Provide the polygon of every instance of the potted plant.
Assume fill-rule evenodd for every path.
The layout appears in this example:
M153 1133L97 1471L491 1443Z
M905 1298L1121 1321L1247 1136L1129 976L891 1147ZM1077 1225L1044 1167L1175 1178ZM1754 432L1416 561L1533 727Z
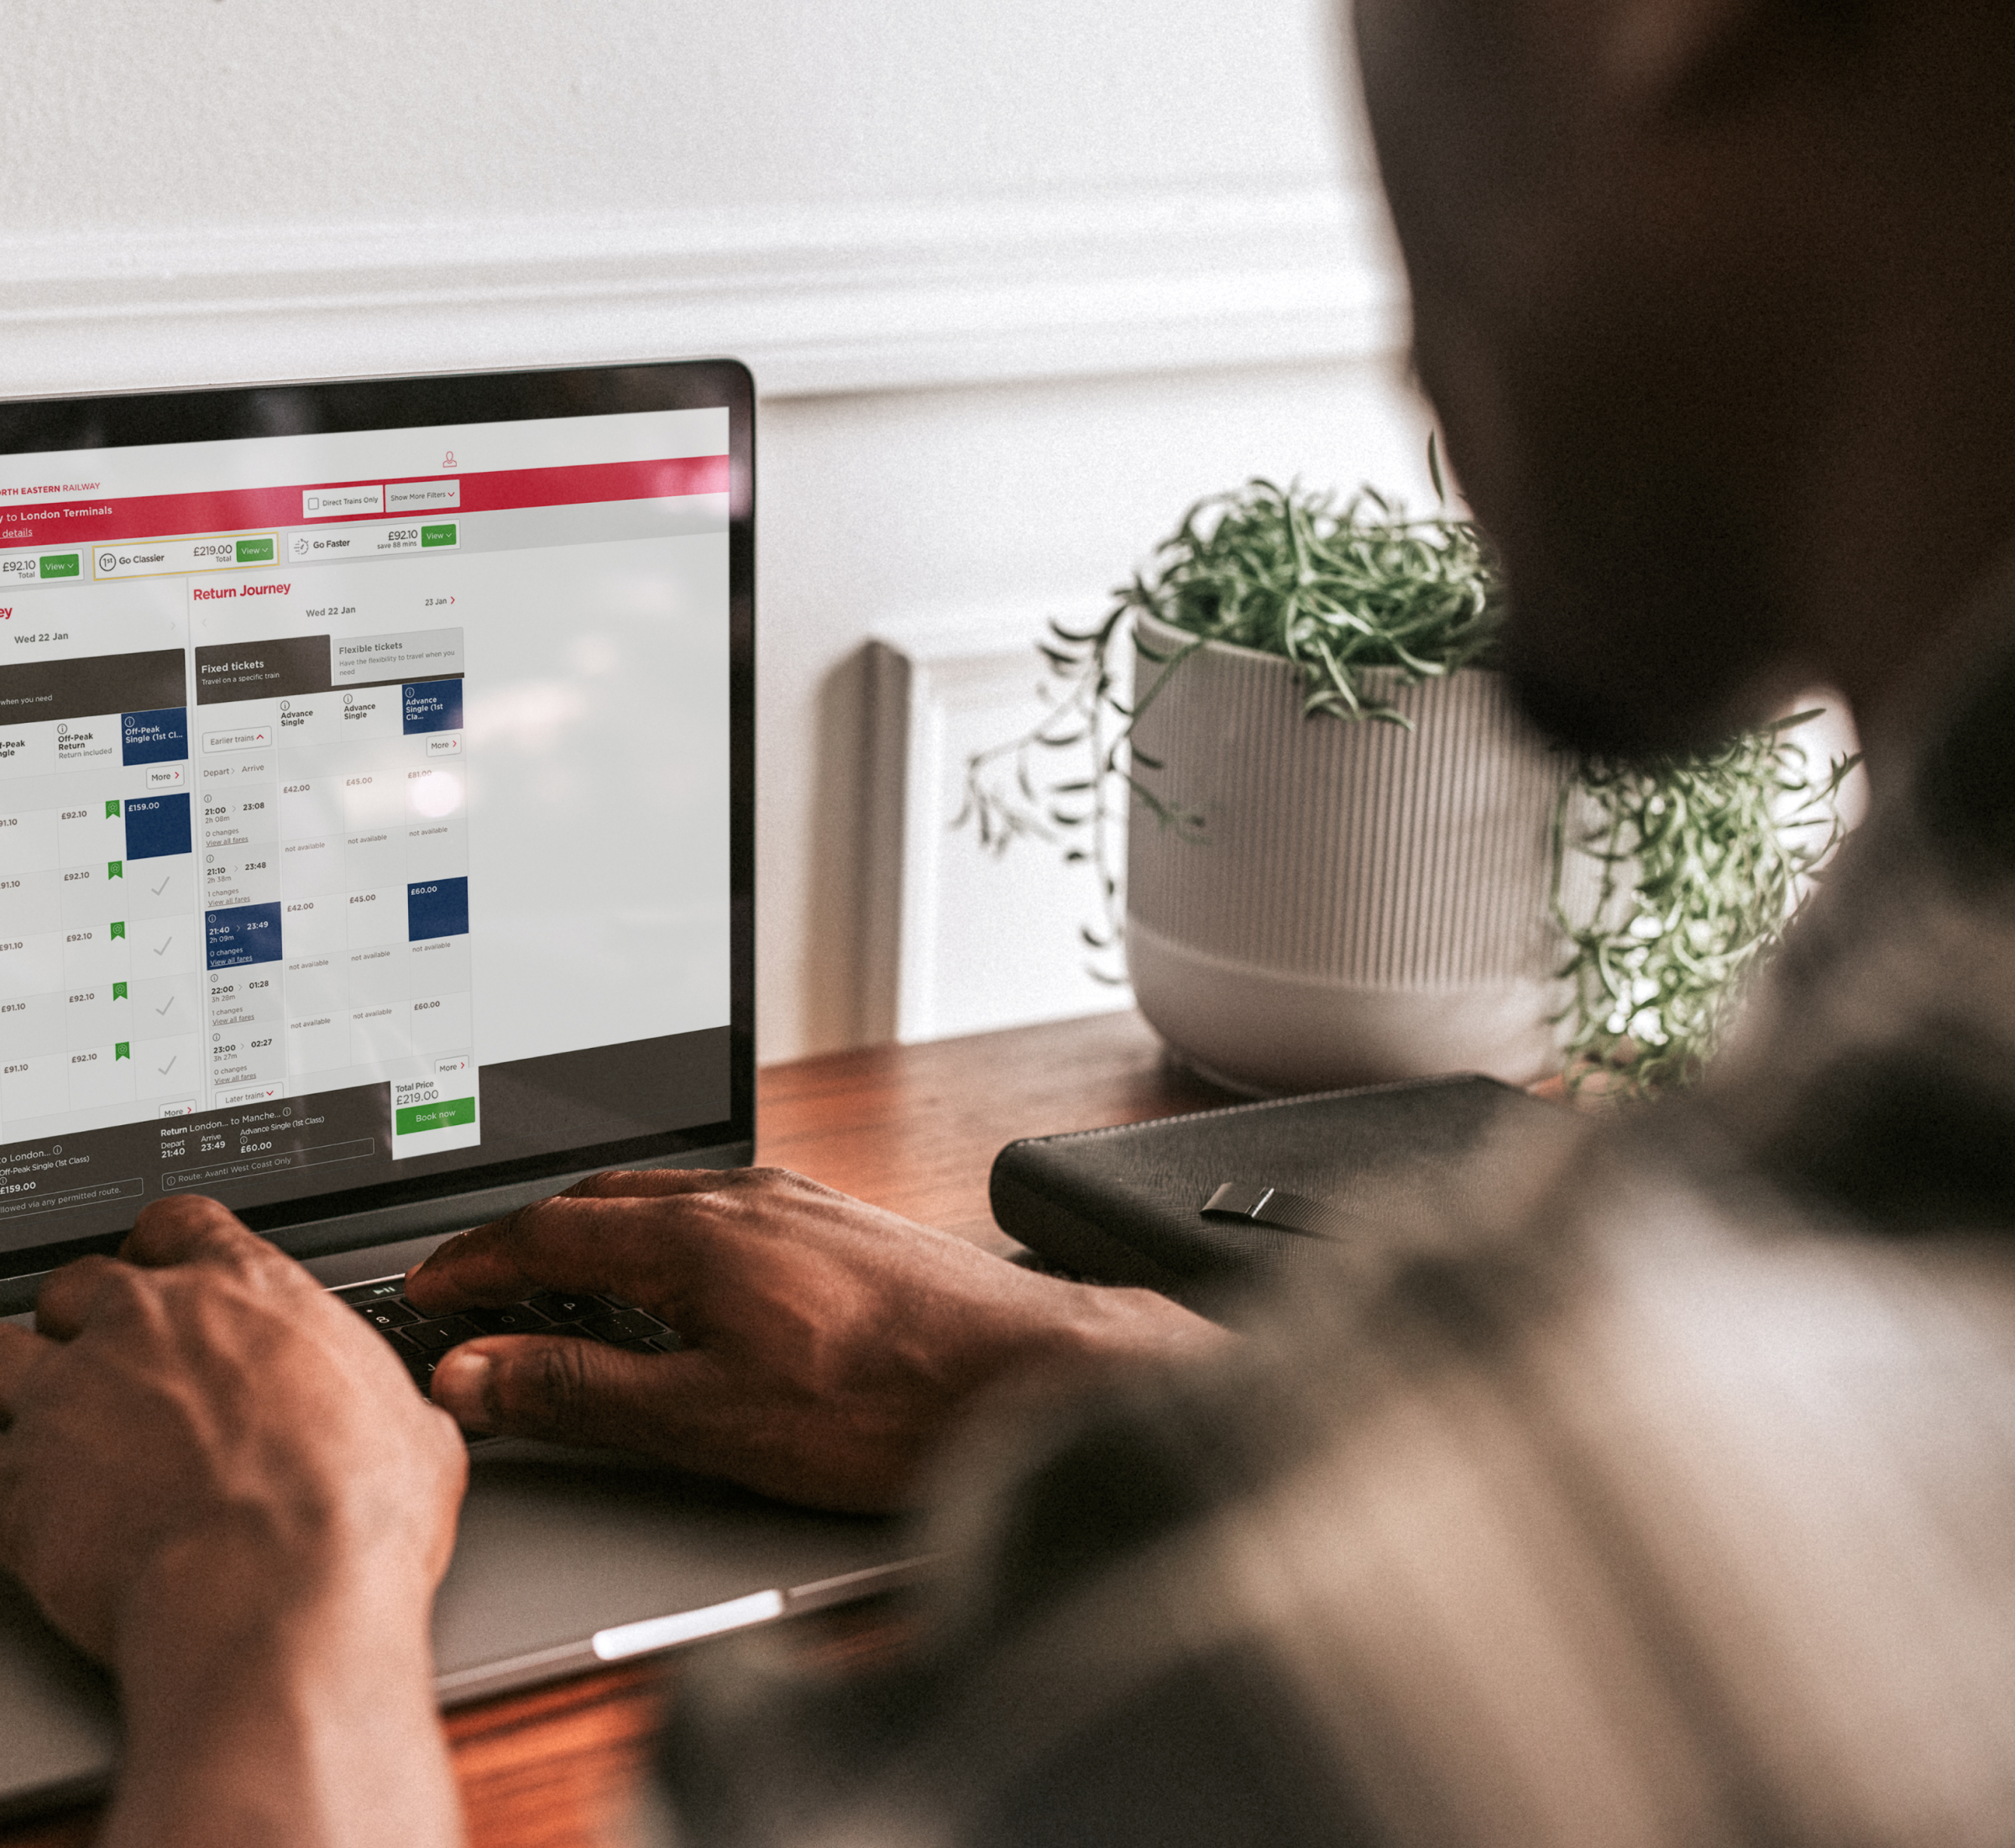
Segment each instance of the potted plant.
M1528 729L1491 660L1504 605L1489 547L1469 523L1442 516L1420 520L1368 489L1348 501L1257 480L1194 506L1093 631L1053 627L1041 649L1056 680L1055 703L1034 730L972 758L962 819L997 851L1025 835L1053 839L1098 879L1102 916L1084 935L1095 956L1123 953L1143 1013L1185 1060L1237 1090L1280 1092L1468 1069L1526 1083L1558 1071L1626 1092L1691 1075L1710 1051L1732 993L1759 950L1775 937L1840 829L1834 799L1849 763L1813 776L1791 735L1797 715L1707 757L1637 769L1571 760ZM1117 863L1121 805L1129 809L1124 875Z

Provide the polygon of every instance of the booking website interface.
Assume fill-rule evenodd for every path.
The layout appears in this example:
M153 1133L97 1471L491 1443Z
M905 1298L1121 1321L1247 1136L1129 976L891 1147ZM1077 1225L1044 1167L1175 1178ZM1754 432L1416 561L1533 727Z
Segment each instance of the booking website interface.
M729 426L724 408L0 458L0 1249L58 1243L123 1228L149 1198L196 1190L243 1208L721 1121L729 1114L730 929Z

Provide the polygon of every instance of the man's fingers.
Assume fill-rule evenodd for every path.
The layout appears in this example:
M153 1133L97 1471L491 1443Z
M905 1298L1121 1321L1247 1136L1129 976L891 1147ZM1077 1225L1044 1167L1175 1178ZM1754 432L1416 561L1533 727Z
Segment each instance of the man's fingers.
M199 1196L174 1196L150 1205L139 1216L117 1259L95 1255L81 1259L53 1274L42 1286L36 1305L36 1329L40 1334L66 1342L79 1334L107 1290L130 1287L134 1268L159 1269L188 1262L288 1263L269 1242L254 1234L218 1202Z
M52 1275L43 1285L37 1301L36 1327L39 1332L62 1341L76 1338L107 1290L130 1287L135 1269L161 1269L185 1263L290 1264L270 1243L253 1233L218 1202L197 1195L173 1196L150 1205L139 1216L117 1259L95 1255L80 1259Z
M607 1292L626 1301L657 1302L679 1290L693 1264L684 1236L700 1218L699 1190L685 1190L691 1212L670 1196L589 1198L570 1194L556 1196L447 1241L408 1276L407 1295L420 1308L437 1313L474 1304L497 1306L519 1301L542 1288Z
M274 1255L274 1247L251 1232L221 1203L197 1194L172 1196L151 1204L137 1217L133 1230L121 1247L120 1255L129 1262L149 1267L159 1267L205 1259L249 1259Z
M0 1421L12 1421L22 1383L54 1345L50 1341L16 1324L0 1322Z
M676 1460L681 1429L715 1396L712 1364L695 1354L640 1354L576 1338L528 1335L491 1338L457 1347L442 1359L432 1380L432 1399L473 1433L542 1438L578 1446L621 1448Z
M99 1254L81 1259L51 1275L42 1285L36 1301L36 1332L62 1342L74 1338L81 1331L99 1297L108 1286L115 1285L125 1267L118 1260Z
M516 1214L450 1238L406 1275L407 1297L423 1310L436 1313L478 1304L500 1305L521 1300L541 1287L524 1268L518 1256Z

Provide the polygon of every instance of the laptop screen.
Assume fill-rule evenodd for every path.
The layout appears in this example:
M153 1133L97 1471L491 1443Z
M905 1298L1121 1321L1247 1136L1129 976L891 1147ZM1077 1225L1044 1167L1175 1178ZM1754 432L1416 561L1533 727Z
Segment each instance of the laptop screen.
M118 1234L149 1199L199 1191L269 1227L746 1136L746 793L749 415L746 374L721 364L178 395L0 407L0 1253L15 1272Z

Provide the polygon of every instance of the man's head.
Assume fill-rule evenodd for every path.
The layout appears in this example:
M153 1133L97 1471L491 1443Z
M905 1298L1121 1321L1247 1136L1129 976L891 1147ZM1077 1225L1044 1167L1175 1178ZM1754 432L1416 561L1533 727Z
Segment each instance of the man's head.
M1814 678L1842 685L1866 717L1915 663L1949 609L2015 537L2015 10L2007 0L1357 0L1357 29L1373 126L1415 293L1416 361L1473 505L1504 552L1512 594L1511 663L1535 715L1572 741L1610 749L1658 749L1720 732Z

